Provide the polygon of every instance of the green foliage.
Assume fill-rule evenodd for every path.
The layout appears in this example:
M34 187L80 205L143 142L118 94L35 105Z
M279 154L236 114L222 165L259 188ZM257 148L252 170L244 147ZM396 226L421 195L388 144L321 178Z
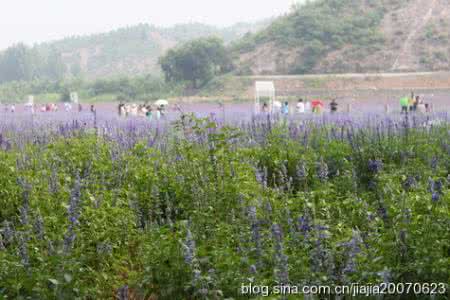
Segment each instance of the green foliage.
M0 83L16 81L29 81L35 79L44 79L57 80L62 79L65 73L65 67L59 54L53 50L44 56L34 48L30 48L22 44L18 44L7 49L2 53L0 53Z
M5 220L15 229L14 239L4 238L0 250L0 297L16 299L113 299L121 287L127 285L132 299L249 299L239 293L242 283L276 285L280 267L279 250L286 256L290 282L297 284L304 282L325 285L357 283L361 285L383 282L382 271L390 274L390 282L448 282L450 241L449 216L450 193L447 177L450 172L448 125L428 130L410 129L407 133L366 130L342 132L342 137L329 137L340 133L341 126L311 126L308 137L299 137L282 123L269 128L256 126L253 133L261 142L245 144L249 133L239 128L218 128L212 120L185 117L175 124L163 147L150 147L143 141L128 149L118 144L83 132L71 139L57 139L47 145L28 145L24 148L0 152L0 224L5 238ZM71 222L70 209L78 179L81 183L80 217L74 228L76 235L70 251L64 251L64 242ZM432 200L429 180L442 183L439 200ZM281 247L274 237L273 223L282 227ZM27 222L23 222L24 199L28 199ZM379 168L369 167L371 159L383 162ZM30 185L27 195L17 178ZM318 167L327 166L325 177L319 175ZM405 188L405 182L412 177L414 184ZM42 217L43 231L35 224ZM186 250L193 247L191 258L186 256ZM356 245L358 251L353 252L349 245ZM436 299L444 299L446 295L436 295ZM352 262L352 270L345 268Z
M70 92L78 92L81 101L86 102L95 102L130 101L147 101L165 97L171 97L182 94L184 87L182 84L169 83L164 82L161 78L148 75L129 78L124 77L120 78L101 79L89 81L79 79L75 79L60 81L39 80L27 81L18 81L6 83L0 85L0 103L6 103L23 102L28 94L34 94L37 102L55 102L53 95L59 100L64 102L70 100Z
M231 70L231 60L221 40L216 38L203 38L186 43L174 49L169 50L166 55L161 58L159 62L164 73L167 82L180 81L191 81L194 88L201 87L215 76Z
M56 41L37 45L36 50L43 56L48 57L53 50L63 55L64 64L68 66L66 76L85 76L97 78L101 76L134 76L149 73L156 75L161 72L156 60L165 53L168 48L195 39L214 36L222 39L228 43L241 37L242 33L255 30L266 26L267 20L253 24L242 23L226 28L219 28L198 23L182 24L166 28L162 28L146 24L141 24L118 29L107 33L71 37Z

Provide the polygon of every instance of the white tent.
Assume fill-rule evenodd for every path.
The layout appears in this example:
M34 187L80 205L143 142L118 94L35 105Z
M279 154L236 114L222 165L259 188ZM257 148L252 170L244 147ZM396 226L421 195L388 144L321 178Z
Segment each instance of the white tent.
M256 81L255 84L255 113L256 113L260 112L261 108L260 103L261 98L266 98L270 99L268 105L271 112L273 108L273 104L275 100L275 89L274 82L270 81Z

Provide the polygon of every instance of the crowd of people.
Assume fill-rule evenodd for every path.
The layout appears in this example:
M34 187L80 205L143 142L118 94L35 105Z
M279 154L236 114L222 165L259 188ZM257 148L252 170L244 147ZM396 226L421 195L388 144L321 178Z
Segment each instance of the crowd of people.
M119 117L137 116L144 117L152 121L154 117L157 121L162 118L165 118L166 114L166 105L156 105L156 109L153 109L152 105L146 104L148 105L140 104L142 105L132 104L126 104L120 103L118 106L118 113Z
M325 105L321 100L306 101L302 98L299 98L295 106L295 113L299 114L308 113L320 113L324 111ZM283 115L287 115L291 112L289 103L290 102L286 101L280 105L279 103L272 104L272 111L269 107L268 103L266 102L263 103L261 111L264 113L274 112L275 113L280 113ZM337 112L339 104L338 105L337 99L333 99L329 104L330 108L330 112L333 113Z
M421 97L419 96L415 96L413 91L410 97L404 97L400 99L401 113L404 114L409 112L413 112L428 113L432 111L432 105L429 103L425 103Z
M407 113L429 113L433 111L433 107L431 103L425 103L420 96L416 95L412 91L411 96L406 96L400 99L400 110L402 114ZM299 98L295 106L295 114L312 113L321 113L325 111L325 103L321 100L316 100L308 101L301 98ZM270 109L268 102L263 103L261 111L264 113L274 112L272 113L280 113L283 115L288 115L291 111L289 102L280 103L277 101L275 101ZM339 111L339 104L336 97L329 102L329 113L335 113ZM390 111L387 108L386 111Z
M40 105L27 103L27 104L24 105L25 111L31 112L33 114L37 112L45 113L50 112L58 112L60 109L59 105L54 103L49 103ZM16 107L15 103L10 105L4 105L4 112L16 113ZM66 101L63 105L64 111L69 112L73 111L73 107L72 103ZM78 112L82 112L83 111L83 107L81 104L77 104L77 108ZM94 106L92 104L91 106L91 111Z
M321 100L316 99L311 101L299 98L292 111L288 101L282 102L275 101L269 105L267 102L262 103L261 113L279 113L286 116L293 112L294 114L315 113L321 113L325 111L326 107L325 103ZM146 104L128 104L120 103L117 107L119 117L126 117L130 116L137 117L145 117L149 120L157 120L166 118L167 105L158 105L157 101L154 105ZM410 96L405 96L400 99L400 111L402 114L409 113L429 113L433 111L433 107L431 103L424 102L422 98L412 92ZM49 103L41 105L26 103L24 107L33 114L39 111L43 113L48 112L56 112L60 109L56 103ZM81 103L74 104L66 101L63 105L64 112L72 112L74 109L73 105L76 105L76 109L79 113L83 111L83 107ZM338 113L340 106L336 98L335 98L328 103L328 111L331 113ZM16 113L16 104L4 105L4 112ZM94 105L90 105L90 112L96 115L96 109ZM386 111L389 111L387 103L386 105Z

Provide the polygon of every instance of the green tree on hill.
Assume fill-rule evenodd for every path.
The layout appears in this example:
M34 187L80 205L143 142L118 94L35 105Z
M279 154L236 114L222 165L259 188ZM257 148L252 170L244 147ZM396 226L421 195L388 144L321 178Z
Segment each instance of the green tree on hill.
M3 82L12 81L27 80L31 80L35 74L35 71L37 59L34 58L32 51L23 44L18 44L14 46L7 49L0 57L0 81Z
M29 81L37 79L62 80L66 73L66 67L63 62L60 53L53 49L47 53L40 53L35 47L30 48L23 44L17 44L17 45L10 47L0 54L0 83L16 81Z
M168 51L166 55L160 58L159 62L167 81L171 82L175 81L191 81L194 88L201 87L215 76L231 70L231 59L227 52L222 40L215 38L202 38L187 43L176 48Z

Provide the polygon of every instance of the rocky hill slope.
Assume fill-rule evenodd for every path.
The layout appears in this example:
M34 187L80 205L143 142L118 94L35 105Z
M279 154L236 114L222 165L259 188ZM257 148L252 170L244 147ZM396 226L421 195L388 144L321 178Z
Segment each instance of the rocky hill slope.
M427 71L450 70L450 0L317 0L296 8L290 13L278 19L267 28L255 34L246 37L235 44L234 48L238 69L237 74L253 74L258 75L273 74L338 73Z

